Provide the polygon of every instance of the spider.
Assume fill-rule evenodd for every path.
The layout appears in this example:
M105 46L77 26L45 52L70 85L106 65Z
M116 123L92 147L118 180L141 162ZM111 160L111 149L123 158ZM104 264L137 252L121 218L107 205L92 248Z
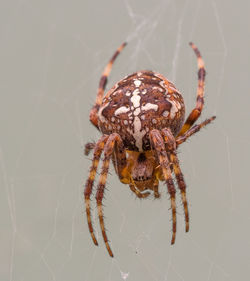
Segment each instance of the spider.
M90 113L90 122L104 135L95 143L87 143L85 147L86 156L93 149L93 159L88 178L86 182L84 193L88 226L94 244L98 245L94 232L91 219L90 199L97 170L101 155L104 154L99 182L97 186L96 198L99 221L104 241L110 257L114 257L105 230L102 204L110 162L112 160L116 173L123 184L128 184L131 190L138 198L146 198L153 192L155 199L160 197L158 189L159 181L165 181L170 198L172 214L172 237L171 244L175 244L176 230L176 190L173 178L174 174L179 189L184 209L185 221L185 231L189 232L189 220L188 205L186 197L186 186L177 156L177 147L216 118L214 116L197 125L193 125L199 117L202 111L204 103L204 90L205 70L203 60L197 47L193 43L189 43L196 55L198 62L198 83L196 105L184 123L185 109L184 101L181 94L171 82L158 73L150 71L140 71L127 76L116 84L104 95L105 88L113 63L127 43L123 43L116 51L104 70L100 80L96 101Z

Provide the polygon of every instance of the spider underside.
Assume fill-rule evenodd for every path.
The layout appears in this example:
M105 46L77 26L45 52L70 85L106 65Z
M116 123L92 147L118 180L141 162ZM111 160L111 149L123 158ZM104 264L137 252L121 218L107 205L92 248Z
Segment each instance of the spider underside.
M182 96L172 83L160 74L152 71L140 71L126 77L116 84L104 95L105 86L114 61L126 44L124 42L117 50L105 68L100 80L96 101L90 113L90 121L102 134L101 138L95 143L86 143L85 150L86 155L93 149L93 160L85 187L84 193L88 225L91 236L95 245L99 245L94 233L91 217L90 199L99 162L102 154L104 155L96 194L97 210L103 238L110 256L113 257L113 253L109 244L104 225L102 202L110 163L111 159L121 182L128 185L138 198L145 198L150 194L149 189L153 192L155 199L160 197L158 189L159 181L165 181L170 198L172 214L172 237L171 244L174 244L176 235L176 190L173 179L174 174L184 207L186 233L189 229L189 220L188 205L186 197L186 185L180 167L176 152L179 145L184 142L191 136L215 119L214 116L197 125L193 125L199 117L202 111L204 103L204 89L205 71L204 64L199 51L193 43L189 43L197 56L198 64L198 83L196 105L184 123L185 107Z

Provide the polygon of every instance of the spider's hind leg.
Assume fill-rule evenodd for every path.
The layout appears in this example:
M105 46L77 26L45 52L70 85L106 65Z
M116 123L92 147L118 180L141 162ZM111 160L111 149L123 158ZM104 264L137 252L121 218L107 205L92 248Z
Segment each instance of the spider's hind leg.
M192 125L196 122L200 115L202 111L204 104L204 93L205 77L206 73L204 65L204 62L198 49L191 41L190 45L194 51L197 57L198 67L198 85L197 92L196 105L189 115L181 129L178 135L179 136L183 135L186 131L190 129Z
M103 99L104 91L107 83L108 77L111 71L113 63L119 54L126 45L126 42L125 42L118 48L114 54L105 68L103 72L99 82L99 86L96 99L95 104L92 109L90 113L90 120L93 124L94 126L98 128L98 118L97 114Z
M178 146L184 142L191 136L196 133L201 129L213 121L216 117L217 116L213 116L209 118L202 122L202 123L195 125L191 128L184 134L180 136L177 136L176 141L176 145Z

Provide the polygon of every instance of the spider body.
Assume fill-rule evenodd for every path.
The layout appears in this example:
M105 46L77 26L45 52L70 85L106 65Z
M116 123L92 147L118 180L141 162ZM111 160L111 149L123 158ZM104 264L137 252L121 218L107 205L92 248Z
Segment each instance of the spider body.
M174 136L179 132L184 120L185 108L183 98L174 85L161 75L151 71L141 71L126 77L115 85L105 96L98 112L98 126L103 134L119 133L124 143L125 149L133 151L146 151L151 149L149 137L149 132L155 128L160 130L166 127L169 127Z
M100 177L97 187L96 198L99 220L103 238L110 256L114 256L109 244L104 225L104 220L102 204L110 162L111 159L121 182L128 185L138 198L145 198L153 192L155 199L160 197L158 189L159 181L164 181L170 196L172 215L172 237L171 244L175 243L176 229L176 190L173 177L175 177L184 208L186 231L189 231L189 216L186 195L186 186L177 156L177 149L180 144L215 119L215 115L198 125L193 125L202 112L204 101L204 87L205 73L204 64L199 51L194 44L190 43L198 59L198 84L196 105L184 123L185 107L182 96L173 84L160 74L152 71L140 71L126 77L117 83L104 95L105 86L114 61L125 45L125 42L117 50L106 67L101 78L95 104L90 113L90 122L102 133L102 137L95 143L88 143L85 147L86 156L93 148L93 160L85 187L84 193L88 226L94 244L98 245L93 229L91 216L90 199L93 189L93 185L102 153L104 155Z

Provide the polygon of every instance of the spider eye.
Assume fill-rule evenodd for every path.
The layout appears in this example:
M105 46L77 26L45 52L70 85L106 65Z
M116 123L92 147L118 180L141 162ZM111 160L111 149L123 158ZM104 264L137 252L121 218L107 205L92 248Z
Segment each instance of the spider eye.
M145 153L140 153L137 160L139 163L142 162L144 162L146 159Z

